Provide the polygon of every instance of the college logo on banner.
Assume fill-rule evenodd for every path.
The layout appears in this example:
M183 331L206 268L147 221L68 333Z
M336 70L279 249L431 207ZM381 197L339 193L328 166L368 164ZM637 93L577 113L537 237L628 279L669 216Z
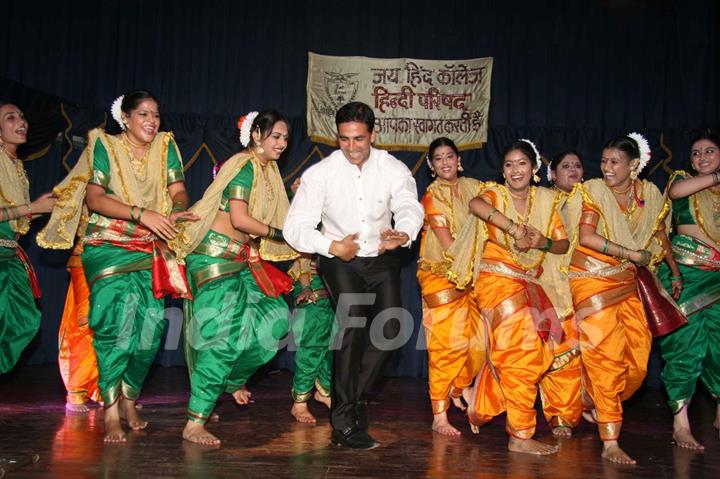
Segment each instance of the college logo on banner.
M381 59L365 57L343 57L320 55L309 52L307 91L307 114L308 134L313 141L336 145L335 113L343 105L352 101L360 101L372 106L376 116L377 146L384 149L424 151L432 140L440 136L449 136L461 149L480 148L487 140L488 116L493 58L453 60Z

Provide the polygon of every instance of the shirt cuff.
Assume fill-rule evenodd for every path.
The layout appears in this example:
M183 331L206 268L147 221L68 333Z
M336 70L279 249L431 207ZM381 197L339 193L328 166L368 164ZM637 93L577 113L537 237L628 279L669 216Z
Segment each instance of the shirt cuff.
M335 257L329 251L333 240L324 236L324 235L320 234L316 240L314 246L315 252L322 255L330 258Z
M410 247L414 238L417 233L413 234L414 229L410 225L404 224L395 224L395 230L407 234L409 239L405 244L401 245L403 247Z

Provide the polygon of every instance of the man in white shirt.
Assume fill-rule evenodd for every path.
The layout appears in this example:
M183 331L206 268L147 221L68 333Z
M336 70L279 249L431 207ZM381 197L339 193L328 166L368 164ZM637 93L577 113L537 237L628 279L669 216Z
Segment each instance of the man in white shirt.
M369 106L358 101L341 106L336 115L337 137L340 148L305 172L286 218L283 234L286 241L298 251L319 254L318 270L337 309L338 335L335 343L331 419L334 443L357 449L367 449L377 446L377 442L367 434L367 420L365 395L393 352L387 343L400 335L400 318L391 312L401 310L400 279L400 262L392 250L402 246L408 247L423 225L423 209L418 200L416 184L408 168L385 151L373 149L375 116ZM384 311L381 337L368 336L371 323Z

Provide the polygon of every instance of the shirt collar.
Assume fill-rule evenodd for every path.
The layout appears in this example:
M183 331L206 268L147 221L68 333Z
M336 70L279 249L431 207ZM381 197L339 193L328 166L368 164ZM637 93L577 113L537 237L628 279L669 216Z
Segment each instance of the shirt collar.
M353 171L353 172L362 171L369 167L373 167L377 162L379 157L379 152L382 151L371 146L370 154L368 160L364 164L362 169L360 169L355 165L349 162L349 161L345 156L342 150L338 150L342 159L342 163L349 169Z

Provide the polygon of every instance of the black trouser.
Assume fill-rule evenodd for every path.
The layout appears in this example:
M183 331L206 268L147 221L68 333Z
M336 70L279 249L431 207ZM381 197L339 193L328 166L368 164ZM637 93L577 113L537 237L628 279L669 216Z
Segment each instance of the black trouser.
M400 332L399 310L402 306L400 286L400 261L394 254L386 253L377 257L357 257L348 262L335 258L319 257L318 270L324 281L336 309L337 335L333 345L335 349L333 361L333 388L331 422L334 429L343 430L356 424L356 403L362 399L380 374L397 345L391 344ZM379 324L372 328L372 323L377 320Z

